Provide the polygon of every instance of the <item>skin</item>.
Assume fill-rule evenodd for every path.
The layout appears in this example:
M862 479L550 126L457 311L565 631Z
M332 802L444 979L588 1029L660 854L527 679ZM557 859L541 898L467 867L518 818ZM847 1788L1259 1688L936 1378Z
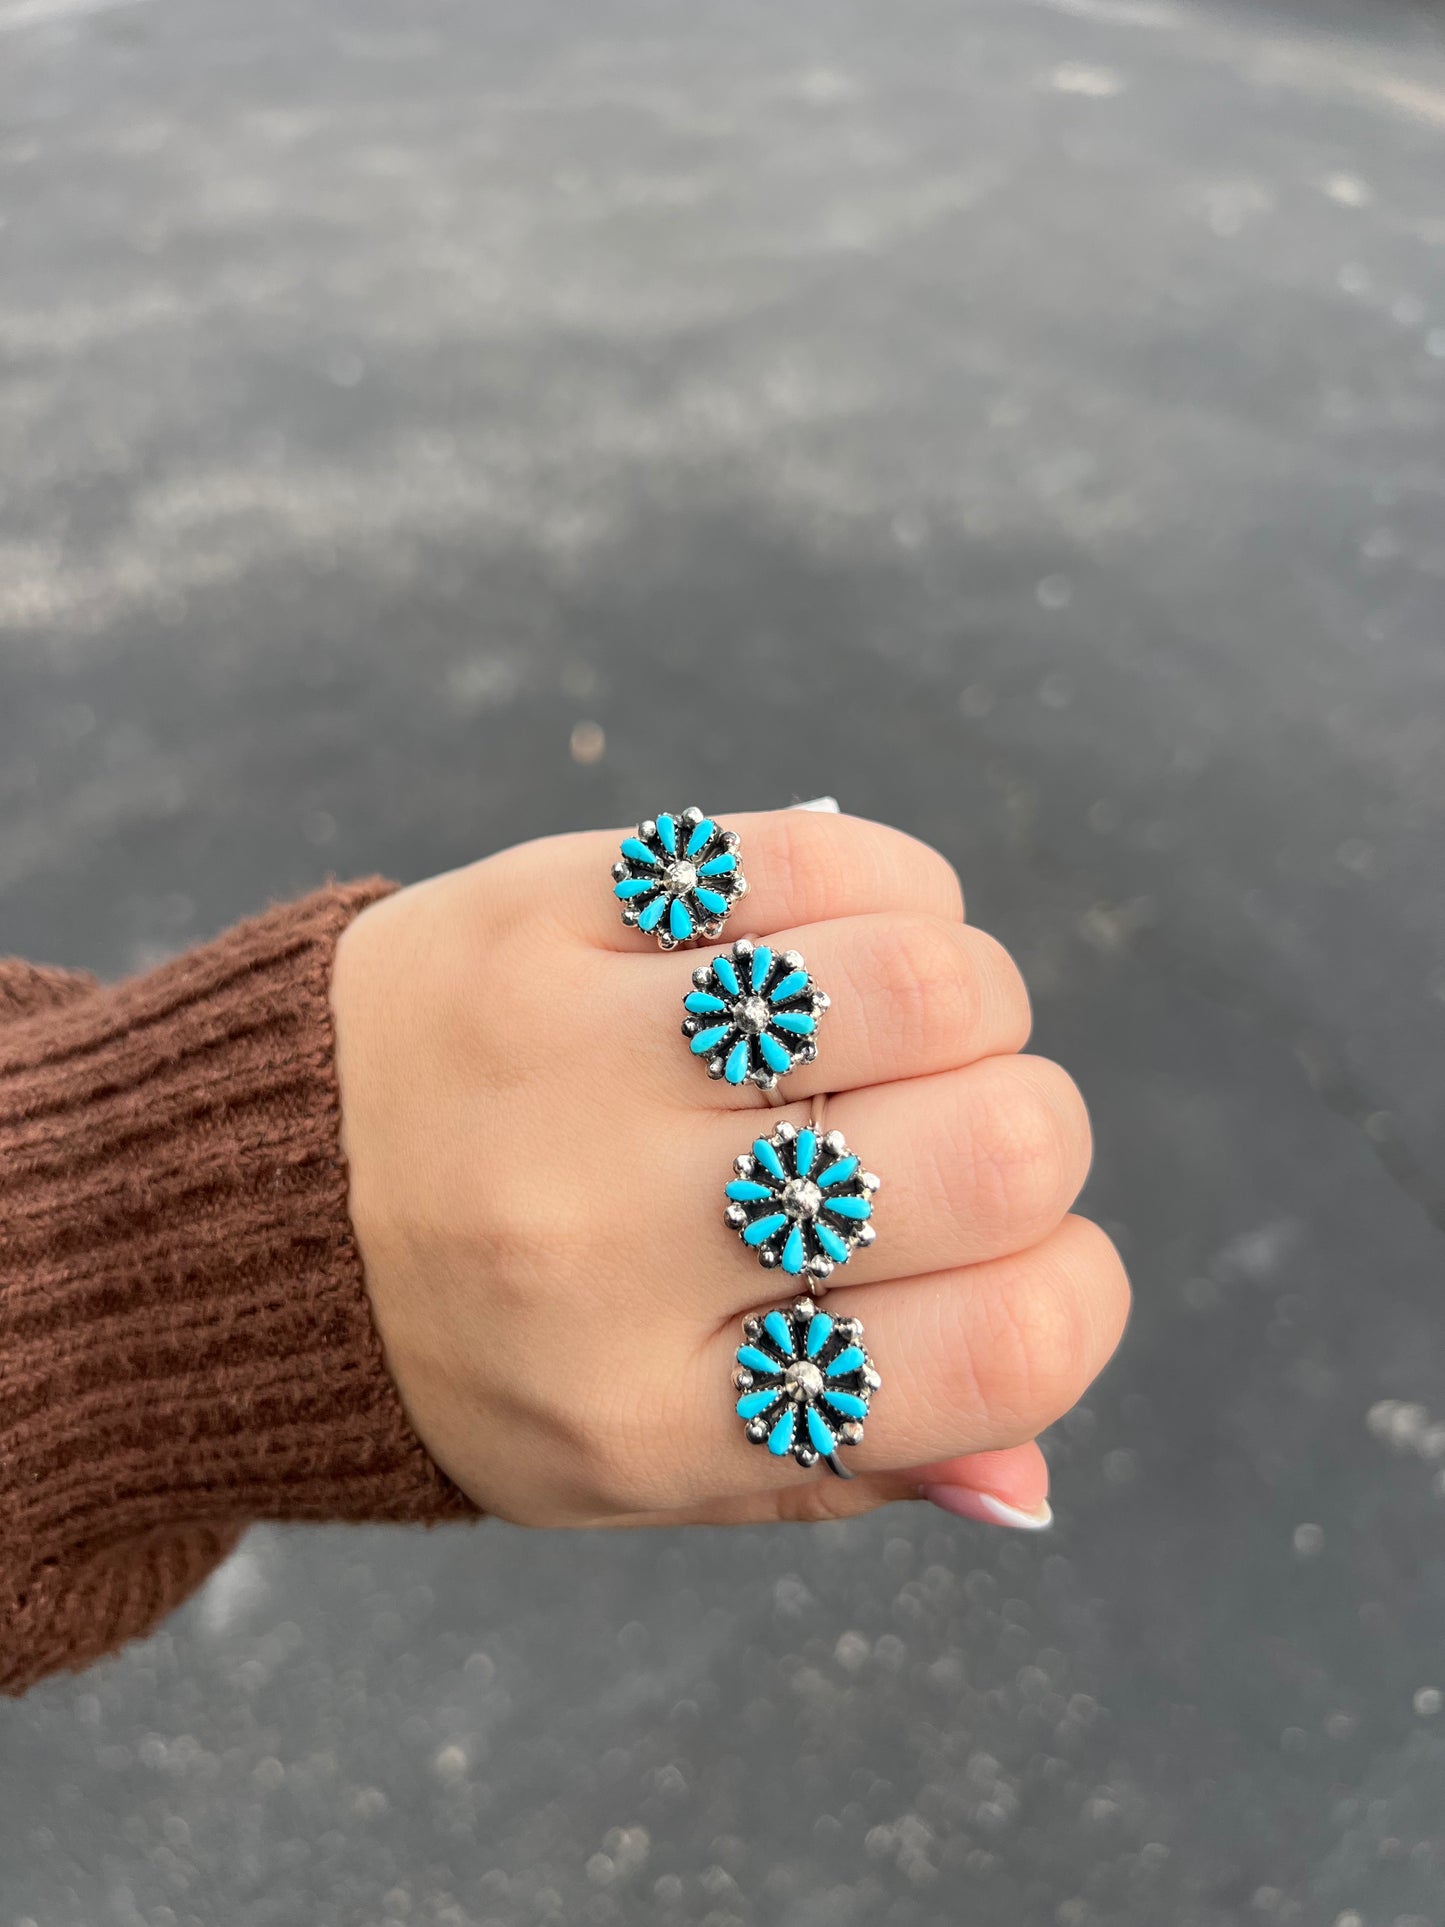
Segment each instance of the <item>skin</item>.
M547 838L417 885L368 908L341 939L332 988L351 1208L382 1343L408 1415L438 1464L486 1511L526 1525L582 1526L823 1519L927 1495L953 1512L1002 1524L1047 1524L1047 1475L1035 1437L1077 1401L1115 1349L1128 1312L1128 1286L1117 1252L1096 1225L1069 1213L1090 1165L1089 1119L1075 1084L1055 1063L1022 1053L1030 1025L1026 987L1003 947L966 923L958 878L939 853L893 829L850 817L781 811L719 818L738 831L751 890L718 946L747 930L799 952L832 1001L815 1062L784 1079L787 1107L710 1080L678 1034L697 951L664 952L620 923L609 874L623 831ZM832 1093L826 1119L882 1178L873 1248L858 1251L825 1300L830 1313L859 1317L883 1382L845 1481L774 1458L745 1440L729 1380L743 1313L795 1297L794 1282L763 1271L720 1221L733 1156L785 1117L802 1126L821 1092Z

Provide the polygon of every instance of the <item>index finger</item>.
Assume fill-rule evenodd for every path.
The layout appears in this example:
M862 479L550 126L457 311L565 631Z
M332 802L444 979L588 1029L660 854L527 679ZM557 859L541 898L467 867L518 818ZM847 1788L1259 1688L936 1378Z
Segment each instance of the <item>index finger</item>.
M738 859L749 890L734 906L727 925L729 938L753 929L763 935L797 925L871 913L900 912L963 920L964 901L957 873L937 850L900 830L859 817L789 809L714 815L713 821L739 835ZM608 948L627 951L654 947L652 940L623 925L610 869L629 830L581 833L557 840L566 847L566 866L559 865L549 893L554 904L578 930Z

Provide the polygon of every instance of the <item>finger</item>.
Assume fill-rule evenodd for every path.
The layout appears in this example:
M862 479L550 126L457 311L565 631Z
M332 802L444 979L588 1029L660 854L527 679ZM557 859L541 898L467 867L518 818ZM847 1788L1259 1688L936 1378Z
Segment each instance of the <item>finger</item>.
M955 871L937 851L901 831L860 818L803 811L780 811L718 815L710 819L739 836L738 858L749 888L730 913L729 938L751 928L763 932L871 912L905 912L963 920L963 898ZM538 878L544 879L547 908L571 929L602 946L630 953L655 953L655 940L623 925L611 869L624 838L637 834L633 829L577 834L520 846L493 860L496 875L513 872L520 899L537 904Z
M751 1492L685 1508L622 1515L595 1522L613 1527L795 1523L855 1517L889 1503L919 1499L933 1490L945 1490L958 1499L943 1509L979 1522L1037 1530L1050 1523L1047 1465L1036 1443L1031 1442L1009 1449L965 1456L922 1470L867 1475L848 1479L799 1477L764 1492ZM947 1482L928 1488L924 1478Z
M990 1260L1035 1245L1057 1227L1077 1197L1087 1174L1092 1147L1087 1112L1074 1081L1052 1061L1034 1056L993 1056L958 1070L845 1094L826 1108L825 1128L840 1132L849 1153L882 1182L876 1194L840 1220L822 1203L816 1222L845 1234L860 1214L866 1222L865 1241L851 1250L834 1235L830 1248L839 1260L831 1286L919 1275ZM759 1281L739 1268L725 1241L718 1241L706 1266L695 1273L699 1291L709 1293L709 1303L740 1307L759 1300ZM758 1219L781 1227L760 1254L792 1262L784 1246L786 1198L766 1193L778 1188L761 1165L748 1174L757 1199L737 1205L744 1242ZM707 1119L707 1169L726 1171L729 1159L749 1150L745 1133L754 1126L760 1140L781 1128L773 1115ZM781 1113L782 1126L807 1120L807 1105ZM790 1279L780 1269L771 1273L775 1289L789 1290Z
M848 918L786 931L745 951L722 945L688 967L680 957L671 964L679 1020L692 1026L691 1048L658 1049L652 1061L659 1079L678 1097L745 1110L765 1106L753 1078L782 1075L778 1086L789 1097L803 1098L945 1071L1022 1048L1030 1027L1029 997L1017 967L997 939L965 923L907 913ZM658 1018L658 970L654 959L627 958L613 968L625 975L637 1035ZM615 1013L618 991L610 973L595 988L594 997ZM828 1006L818 1009L817 991L826 993Z
M959 1271L830 1293L822 1309L829 1317L861 1320L862 1341L883 1383L872 1397L861 1444L842 1448L847 1468L861 1476L905 1474L914 1491L945 1460L1020 1445L1034 1438L1074 1405L1111 1356L1125 1325L1130 1294L1122 1264L1108 1237L1088 1220L1072 1216L1036 1249ZM775 1490L802 1474L793 1460L747 1441L735 1411L727 1410L740 1331L731 1325L708 1342L687 1387L693 1404L687 1427L696 1432L698 1411L718 1405L717 1427L735 1427L731 1453L720 1442L714 1465L700 1453L687 1461L696 1502L718 1491Z

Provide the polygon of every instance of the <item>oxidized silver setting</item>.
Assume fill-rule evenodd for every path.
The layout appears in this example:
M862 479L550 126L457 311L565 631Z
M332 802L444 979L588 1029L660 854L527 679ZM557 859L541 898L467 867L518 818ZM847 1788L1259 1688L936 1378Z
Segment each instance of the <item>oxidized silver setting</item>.
M828 995L817 987L797 950L774 953L768 946L743 937L732 945L731 952L693 970L693 989L683 1001L689 1014L680 1028L694 1054L705 1057L708 1076L738 1086L747 1082L766 1092L774 1089L779 1078L817 1058L816 1032L819 1019L831 1007Z
M748 1440L809 1470L821 1457L838 1477L853 1476L839 1461L837 1448L861 1443L873 1396L881 1387L882 1380L862 1343L863 1325L857 1318L833 1318L805 1296L790 1305L746 1317L732 1382L739 1395L736 1408Z
M757 1256L762 1266L805 1278L813 1291L821 1291L836 1268L877 1239L872 1219L873 1200L882 1180L864 1169L839 1130L821 1136L813 1124L801 1129L787 1120L734 1160L735 1178L728 1185L724 1221Z
M666 812L638 824L636 834L625 839L612 869L614 895L621 901L621 921L627 926L655 936L661 948L667 951L694 940L712 941L719 935L732 908L749 890L739 854L740 838L694 806L679 813Z

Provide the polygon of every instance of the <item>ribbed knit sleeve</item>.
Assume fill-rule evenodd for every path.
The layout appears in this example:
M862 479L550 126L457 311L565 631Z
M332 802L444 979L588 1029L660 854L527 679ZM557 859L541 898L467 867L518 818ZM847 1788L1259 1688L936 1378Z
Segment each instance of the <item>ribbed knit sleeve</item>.
M415 1438L383 1363L348 1211L329 996L333 947L349 920L390 886L375 882L329 889L245 923L212 943L119 987L20 964L0 965L0 1690L17 1693L51 1670L79 1666L150 1628L201 1582L251 1520L437 1520L473 1512Z

